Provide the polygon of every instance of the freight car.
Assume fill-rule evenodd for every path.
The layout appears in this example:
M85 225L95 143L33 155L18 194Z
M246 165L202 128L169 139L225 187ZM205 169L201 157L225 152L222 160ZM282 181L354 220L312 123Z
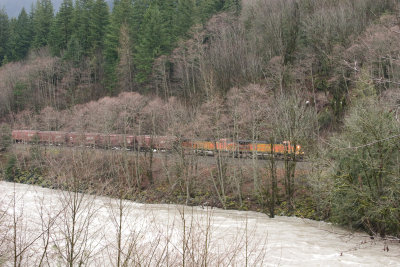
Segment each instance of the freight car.
M35 141L33 140L38 138L38 131L24 130L16 130L12 131L12 138L14 142L19 143L27 143L31 142Z
M113 149L120 148L131 150L150 151L148 150L161 151L171 151L174 147L181 147L188 151L192 151L199 154L206 155L214 155L216 152L221 153L227 153L236 157L251 157L255 155L262 158L267 156L273 153L279 155L289 154L290 155L304 155L299 145L293 146L287 141L271 145L270 143L263 141L240 140L235 142L225 138L217 141L187 140L178 143L177 138L172 136L160 136L142 135L136 136L132 135L112 134L90 133L52 131L16 130L12 131L12 139L17 143L37 143L47 145L87 146L87 147Z
M176 138L167 136L157 136L143 135L135 136L131 135L113 134L89 133L72 132L48 131L20 130L14 130L12 133L12 138L15 143L35 143L46 145L84 146L88 147L113 149L117 148L136 149L143 151L152 149L156 150L165 151L171 150Z

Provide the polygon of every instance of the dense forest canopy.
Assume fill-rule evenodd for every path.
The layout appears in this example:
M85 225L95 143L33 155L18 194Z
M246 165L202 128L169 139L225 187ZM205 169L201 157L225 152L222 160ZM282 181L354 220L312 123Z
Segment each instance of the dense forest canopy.
M25 59L29 51L38 51L44 48L49 49L52 55L72 63L76 67L88 64L93 66L94 83L100 82L111 95L121 90L116 88L118 81L129 78L129 86L130 90L149 81L154 59L162 55L170 53L176 45L179 39L185 38L188 31L194 23L203 23L215 13L226 9L230 9L231 1L216 0L206 0L202 1L184 0L177 1L173 0L162 1L154 0L115 0L111 12L105 0L63 0L58 12L54 12L54 7L51 0L40 0L29 10L23 8L17 18L9 18L5 10L0 10L0 66L13 61L17 61Z
M40 65L46 60L52 61L55 65L41 72L42 82L33 81L33 74L28 72L21 73L18 79L3 81L0 114L5 114L27 108L40 109L47 105L59 108L69 107L77 103L82 103L108 95L114 96L124 91L135 91L154 94L165 97L178 96L191 105L199 103L215 94L224 95L230 88L253 83L262 83L275 90L283 92L295 87L305 89L309 92L326 92L331 103L323 124L329 125L340 117L346 104L346 91L353 79L351 69L342 63L360 56L344 52L366 28L383 14L395 11L395 1L343 0L333 2L321 0L258 0L242 2L235 0L115 0L111 11L105 0L63 0L57 13L51 0L40 0L29 10L23 8L17 18L10 18L4 10L0 10L0 65L23 60L33 60ZM52 100L31 101L35 90L52 91ZM389 76L394 74L385 71L385 64L372 73L384 72ZM364 61L360 57L357 62Z

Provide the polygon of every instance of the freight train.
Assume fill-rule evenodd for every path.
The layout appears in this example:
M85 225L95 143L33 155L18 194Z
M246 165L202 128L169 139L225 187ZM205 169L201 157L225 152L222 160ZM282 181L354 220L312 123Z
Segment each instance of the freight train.
M51 131L17 130L12 130L12 138L15 143L34 143L46 145L83 146L96 148L123 149L145 151L151 150L156 151L171 151L178 148L204 155L213 155L216 153L228 153L238 157L248 157L255 155L262 157L267 156L272 154L281 155L285 154L302 156L304 154L300 145L293 146L287 141L280 142L272 145L268 142L264 141L252 141L246 140L232 141L228 139L222 139L215 141L187 140L180 140L173 136L134 135L112 134L71 132Z

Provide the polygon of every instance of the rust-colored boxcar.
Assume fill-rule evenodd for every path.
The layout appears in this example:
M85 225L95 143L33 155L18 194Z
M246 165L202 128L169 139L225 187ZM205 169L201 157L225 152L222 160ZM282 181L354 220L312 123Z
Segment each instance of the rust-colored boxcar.
M60 145L62 145L66 143L66 132L54 132L53 140L53 144Z
M39 140L40 143L49 144L61 145L66 143L66 134L65 132L53 131L40 131L36 134L38 134Z
M154 136L152 141L153 145L153 148L159 150L163 151L170 150L173 148L174 143L176 140L176 138L172 136Z
M108 146L112 148L119 147L123 147L124 145L124 136L119 134L110 134L109 137L109 142Z
M38 131L30 130L16 130L12 131L12 137L14 141L18 143L22 143L33 142L35 137L39 136L38 135Z
M99 134L97 140L96 146L98 147L105 148L109 148L109 135L107 134Z
M137 147L137 145L135 136L131 135L127 135L129 136L125 136L126 143L126 147L132 149L138 148Z
M136 141L140 150L146 150L150 149L153 145L153 141L151 136L149 135L139 135L141 136L136 136Z
M84 135L82 133L74 132L70 132L66 134L67 144L73 146L78 145L78 146L83 144L84 142Z
M92 146L95 147L98 142L99 136L99 134L95 133L85 133L83 136L84 145L88 146Z

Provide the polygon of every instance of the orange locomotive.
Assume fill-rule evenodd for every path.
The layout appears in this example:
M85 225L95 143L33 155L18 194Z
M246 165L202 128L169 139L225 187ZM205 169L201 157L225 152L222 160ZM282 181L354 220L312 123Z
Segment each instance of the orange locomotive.
M266 156L272 154L272 150L276 155L283 155L286 153L292 155L294 154L299 155L303 155L300 144L295 146L291 145L289 141L285 141L281 143L271 145L271 143L264 141L260 141L240 140L236 142L229 141L229 139L221 139L218 141L213 142L209 141L191 141L189 140L182 142L182 146L188 149L190 149L197 153L213 155L214 152L224 152L234 154L232 155L241 157L245 156L249 156L254 154L258 156Z

